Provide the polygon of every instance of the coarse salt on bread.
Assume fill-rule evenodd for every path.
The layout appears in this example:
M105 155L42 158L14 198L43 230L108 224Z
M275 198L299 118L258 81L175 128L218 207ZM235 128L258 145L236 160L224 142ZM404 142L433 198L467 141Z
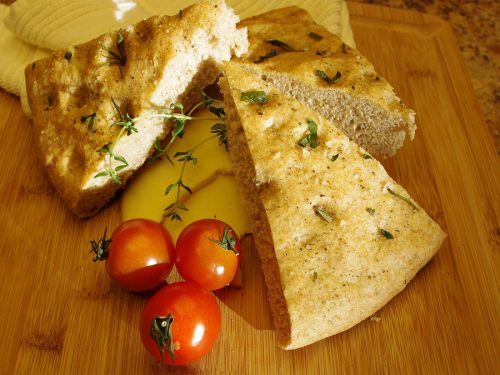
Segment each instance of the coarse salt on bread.
M248 44L245 28L237 29L238 16L221 0L202 0L172 16L154 16L122 30L108 33L86 43L55 52L50 57L37 61L25 69L28 98L42 161L52 182L68 206L80 217L91 216L100 210L126 181L144 162L153 151L156 139L163 139L172 127L172 121L165 122L160 118L147 116L161 113L173 104L183 104L186 109L202 98L201 90L216 79L220 73L220 62L229 60L233 54L239 56L247 50ZM122 184L114 183L110 176L94 177L109 167L107 155L97 150L114 142L113 154L124 157L129 166L117 172ZM117 139L120 129L112 124L121 118L112 101L116 103L123 115L127 113L132 117L143 117L134 123L138 131ZM95 113L91 130L85 118ZM112 168L124 163L113 160Z
M416 128L414 111L404 105L389 83L376 72L372 64L356 50L346 45L335 35L322 26L315 23L311 16L304 10L297 7L287 7L259 15L240 22L240 27L248 27L249 51L242 58L248 62L247 67L265 80L270 82L283 92L296 98L332 121L336 121L339 127L353 140L374 155L384 157L393 155L403 145L406 135L413 140Z
M224 64L224 76L218 81L223 93L227 118L229 150L250 218L256 245L261 261L279 345L286 349L299 348L348 329L376 312L401 290L432 257L439 248L445 236L441 229L409 195L407 191L390 178L380 163L363 149L350 140L331 122L290 96L285 96L276 88L248 72L236 62ZM261 104L242 101L242 93L262 90L269 100ZM308 123L312 120L317 126L317 148L307 144L302 148L298 142L311 133Z

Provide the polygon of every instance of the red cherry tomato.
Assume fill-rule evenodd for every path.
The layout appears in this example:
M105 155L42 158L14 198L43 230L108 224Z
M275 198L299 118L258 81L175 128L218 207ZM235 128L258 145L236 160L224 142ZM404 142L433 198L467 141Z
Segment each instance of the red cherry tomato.
M187 281L170 284L162 288L147 302L141 315L140 326L141 339L148 352L159 362L171 365L185 365L200 359L212 348L219 334L221 323L221 314L219 306L212 293L193 282Z
M160 285L170 273L174 264L174 245L171 237L167 230L160 224L148 219L133 219L120 224L112 234L107 256L107 271L111 278L119 285L127 290L140 292L150 290Z
M180 275L186 280L194 281L209 290L214 290L219 289L229 284L234 278L238 270L240 249L240 240L231 227L220 220L214 219L203 219L192 223L186 226L177 239L175 251L176 255L175 264Z

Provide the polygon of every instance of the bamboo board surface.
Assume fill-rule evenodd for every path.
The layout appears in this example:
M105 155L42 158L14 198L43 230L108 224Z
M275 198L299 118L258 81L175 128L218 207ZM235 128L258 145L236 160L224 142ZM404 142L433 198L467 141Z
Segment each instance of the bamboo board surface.
M404 290L376 314L380 321L368 319L347 331L308 347L290 352L277 348L258 258L248 237L244 267L244 286L242 290L229 289L217 292L223 316L222 332L215 347L200 363L181 369L164 369L155 364L141 346L138 328L139 316L147 297L123 291L109 281L103 265L93 264L88 240L97 238L106 226L114 229L120 222L119 198L91 220L79 220L64 207L45 176L36 155L29 121L23 116L18 99L0 91L0 165L2 172L0 183L0 329L1 335L0 374L118 374L181 373L318 374L443 373L492 374L500 372L499 225L499 164L492 141L477 104L471 84L448 24L438 18L411 12L350 3L351 21L357 46L395 87L402 99L416 110L418 126L416 139L407 145L394 157L383 162L389 172L440 224L448 236L438 253Z

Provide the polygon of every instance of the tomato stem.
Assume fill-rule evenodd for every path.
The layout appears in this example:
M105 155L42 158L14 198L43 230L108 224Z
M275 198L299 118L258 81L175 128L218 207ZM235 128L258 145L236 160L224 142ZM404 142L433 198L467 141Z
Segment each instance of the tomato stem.
M171 329L174 319L172 315L169 313L167 317L161 316L156 317L151 320L150 331L150 336L155 342L159 349L162 361L162 364L165 364L165 360L163 352L167 349L173 364L175 356L174 351L174 343L172 335Z
M225 225L221 238L217 240L210 238L208 239L210 240L223 248L223 249L233 251L238 256L238 252L235 247L236 245L236 240L235 236L231 235L229 235L229 228Z

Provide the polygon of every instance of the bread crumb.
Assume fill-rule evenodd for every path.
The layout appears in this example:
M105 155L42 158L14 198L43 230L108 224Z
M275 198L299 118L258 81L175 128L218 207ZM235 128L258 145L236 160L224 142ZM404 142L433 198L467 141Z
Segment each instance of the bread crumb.
M371 321L378 322L382 319L381 318L377 316L373 315L370 317L370 319Z

